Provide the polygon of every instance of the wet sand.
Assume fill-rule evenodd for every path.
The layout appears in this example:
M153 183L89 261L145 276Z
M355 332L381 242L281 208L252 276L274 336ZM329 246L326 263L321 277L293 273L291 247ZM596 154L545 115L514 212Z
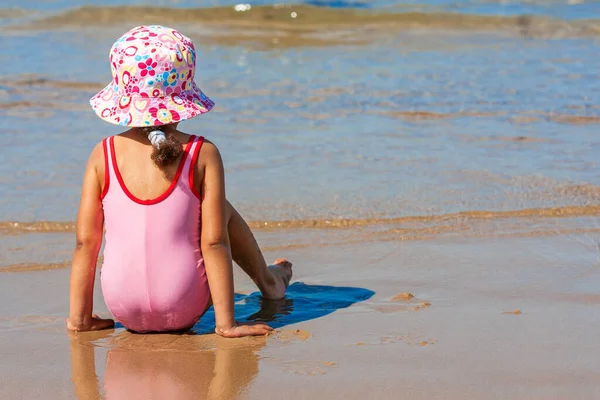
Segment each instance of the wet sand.
M600 259L593 235L574 233L535 236L493 235L472 238L439 236L431 240L340 242L321 248L298 248L265 253L269 260L283 254L295 262L295 281L305 283L304 288L329 286L361 288L376 292L371 297L317 318L310 311L329 290L335 301L334 289L325 287L320 294L298 291L290 297L293 306L285 313L299 321L286 326L286 318L274 320L280 326L275 336L227 341L210 334L210 321L201 321L190 335L134 335L120 329L69 337L62 326L67 306L68 269L3 273L0 288L6 300L0 304L0 398L57 399L184 398L262 398L323 399L337 398L484 399L590 399L600 394L596 337L600 324ZM273 246L316 237L315 230L259 231L258 240ZM240 296L239 306L266 314L271 306L252 302L253 297ZM252 283L236 270L236 291L243 294L254 291ZM108 315L99 292L94 306L102 315ZM365 234L357 227L350 229L356 237ZM320 232L321 236L338 232L329 230Z

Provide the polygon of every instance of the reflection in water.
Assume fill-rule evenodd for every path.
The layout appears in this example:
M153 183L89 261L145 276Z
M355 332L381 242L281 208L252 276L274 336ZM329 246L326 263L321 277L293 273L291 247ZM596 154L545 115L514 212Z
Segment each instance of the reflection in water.
M228 399L235 398L244 392L251 384L258 372L259 351L265 346L267 338L263 337L236 339L226 339L213 335L197 334L214 332L214 313L212 308L190 332L175 334L136 334L121 331L117 333L113 330L73 335L71 341L72 375L77 398L84 400L101 399L103 390L107 400L140 398L145 399ZM264 300L258 292L246 296L236 294L236 314L240 320L267 322L275 328L321 317L371 297L375 293L363 288L325 286L296 283L289 287L285 298L278 301ZM95 350L104 347L109 347L103 386L99 382L95 367Z
M71 354L72 376L72 380L74 384L76 397L85 400L93 400L101 398L99 388L99 384L95 369L95 363L94 348L85 340L85 336L71 335Z
M262 348L266 342L265 338L249 338L235 341L213 336L204 336L205 340L198 341L199 336L179 335L136 335L124 332L109 340L111 348L108 352L103 386L106 399L206 399L234 399L248 387L258 372L258 357L256 352ZM73 337L71 342L72 362L72 375L77 398L84 400L101 399L101 387L95 371L95 348L85 334ZM206 345L212 345L214 350L202 349Z

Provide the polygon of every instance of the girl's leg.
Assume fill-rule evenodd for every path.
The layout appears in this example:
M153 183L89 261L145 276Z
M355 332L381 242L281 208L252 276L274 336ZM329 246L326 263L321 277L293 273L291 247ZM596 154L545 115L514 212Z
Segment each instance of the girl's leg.
M232 256L233 259L255 283L265 298L272 299L280 299L284 297L286 289L292 276L292 264L284 259L277 259L273 265L267 266L262 253L250 229L244 220L231 204L227 201L228 215L228 231Z

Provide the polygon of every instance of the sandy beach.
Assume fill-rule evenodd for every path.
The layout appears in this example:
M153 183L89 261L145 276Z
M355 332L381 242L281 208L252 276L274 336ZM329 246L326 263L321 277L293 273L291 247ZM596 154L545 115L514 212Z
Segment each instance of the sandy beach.
M600 385L596 378L600 363L595 354L600 297L598 293L600 258L594 242L587 233L577 233L578 221L552 221L558 226L572 225L568 235L548 230L545 235L489 235L464 239L442 234L433 239L384 241L367 239L366 229L353 228L342 233L365 239L363 243L334 243L339 230L259 232L258 241L281 244L297 241L299 236L334 244L265 253L269 259L283 254L295 262L295 282L285 303L262 302L247 293L255 291L249 279L236 270L237 315L273 321L278 331L269 337L229 340L210 335L211 317L207 316L187 335L134 335L122 329L68 336L64 329L68 268L26 272L1 272L0 290L6 300L0 307L1 354L0 375L1 398L14 399L174 398L183 399L212 398L276 398L315 399L345 398L476 399L590 399L600 393ZM108 315L98 292L95 307L103 315ZM322 307L327 314L319 317Z

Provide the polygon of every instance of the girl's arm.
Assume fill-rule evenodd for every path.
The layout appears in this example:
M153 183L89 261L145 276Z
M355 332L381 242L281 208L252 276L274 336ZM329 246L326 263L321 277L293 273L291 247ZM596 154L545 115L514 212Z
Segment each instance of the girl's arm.
M204 177L201 187L201 191L203 198L201 208L202 229L201 234L201 247L205 263L206 271L215 312L216 324L215 332L221 336L230 337L239 337L253 335L265 335L273 329L263 323L247 324L237 324L234 317L234 291L232 259L228 235L224 173L223 163L218 148L206 140L201 149L202 157L200 157L204 165Z
M93 400L102 400L99 388L99 382L95 367L95 346L93 346L87 340L83 341L75 334L71 334L71 379L74 384L75 394L78 399Z
M67 321L67 328L72 331L85 331L109 328L114 327L114 321L110 319L101 319L92 314L93 302L93 296L97 259L102 242L103 226L104 221L101 198L101 186L95 165L103 165L103 147L99 144L92 152L85 171L76 230L76 245L73 257L70 284L70 312Z

